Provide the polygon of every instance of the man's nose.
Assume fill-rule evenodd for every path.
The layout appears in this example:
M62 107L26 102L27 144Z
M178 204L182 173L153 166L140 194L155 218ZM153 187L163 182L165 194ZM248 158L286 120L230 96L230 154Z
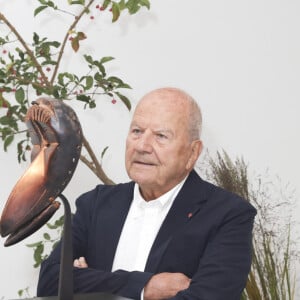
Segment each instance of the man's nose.
M148 153L152 152L153 147L152 149L153 138L151 133L146 131L139 137L137 144L137 150L141 152L148 152Z

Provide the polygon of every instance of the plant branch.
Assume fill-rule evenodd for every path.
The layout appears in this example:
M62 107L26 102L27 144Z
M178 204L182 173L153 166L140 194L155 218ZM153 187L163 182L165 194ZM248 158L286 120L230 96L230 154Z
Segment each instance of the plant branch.
M50 84L41 66L37 60L35 56L22 37L16 29L0 11L0 20L1 20L7 25L17 38L26 51L26 52L31 59L34 64L41 75L43 79L44 82L46 83L47 87L50 87Z
M87 138L83 137L83 145L87 151L92 160L92 161L87 160L84 156L81 155L80 160L89 167L102 182L109 185L114 185L115 183L107 176L103 170L103 169L96 156L89 143L86 139Z
M52 77L50 81L51 85L53 85L55 79L57 74L60 63L61 60L64 52L64 50L70 34L75 27L79 21L89 8L95 0L90 0L90 1L83 9L80 14L76 17L75 16L75 21L72 23L67 32L62 43L55 68L53 72Z

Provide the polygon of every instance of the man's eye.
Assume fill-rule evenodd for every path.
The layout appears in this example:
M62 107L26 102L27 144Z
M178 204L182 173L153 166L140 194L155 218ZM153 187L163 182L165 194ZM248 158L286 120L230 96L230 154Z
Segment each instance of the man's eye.
M162 140L167 139L169 138L165 135L160 133L157 134L158 139Z
M141 130L136 128L134 128L133 130L132 128L132 133L135 134L140 134L141 132Z

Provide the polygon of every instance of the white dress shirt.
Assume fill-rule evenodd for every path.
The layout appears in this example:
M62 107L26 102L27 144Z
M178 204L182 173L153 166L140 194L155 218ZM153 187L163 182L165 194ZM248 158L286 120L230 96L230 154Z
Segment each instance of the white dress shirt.
M112 270L113 271L120 269L128 271L144 271L148 256L156 236L171 206L179 191L184 183L185 179L173 188L173 189L156 199L148 202L144 200L140 192L137 184L135 184L134 191L134 197L131 205L124 225L121 234L115 255Z

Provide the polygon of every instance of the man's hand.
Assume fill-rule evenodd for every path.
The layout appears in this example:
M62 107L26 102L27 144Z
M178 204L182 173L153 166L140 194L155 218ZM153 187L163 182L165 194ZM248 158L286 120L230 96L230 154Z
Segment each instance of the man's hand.
M79 259L75 259L73 263L73 266L79 268L88 268L88 265L84 257L80 257Z
M155 275L149 280L144 289L144 300L157 300L166 299L170 298L174 296L180 291L188 288L190 284L191 279L185 275L181 273L169 273L165 272L161 273Z

